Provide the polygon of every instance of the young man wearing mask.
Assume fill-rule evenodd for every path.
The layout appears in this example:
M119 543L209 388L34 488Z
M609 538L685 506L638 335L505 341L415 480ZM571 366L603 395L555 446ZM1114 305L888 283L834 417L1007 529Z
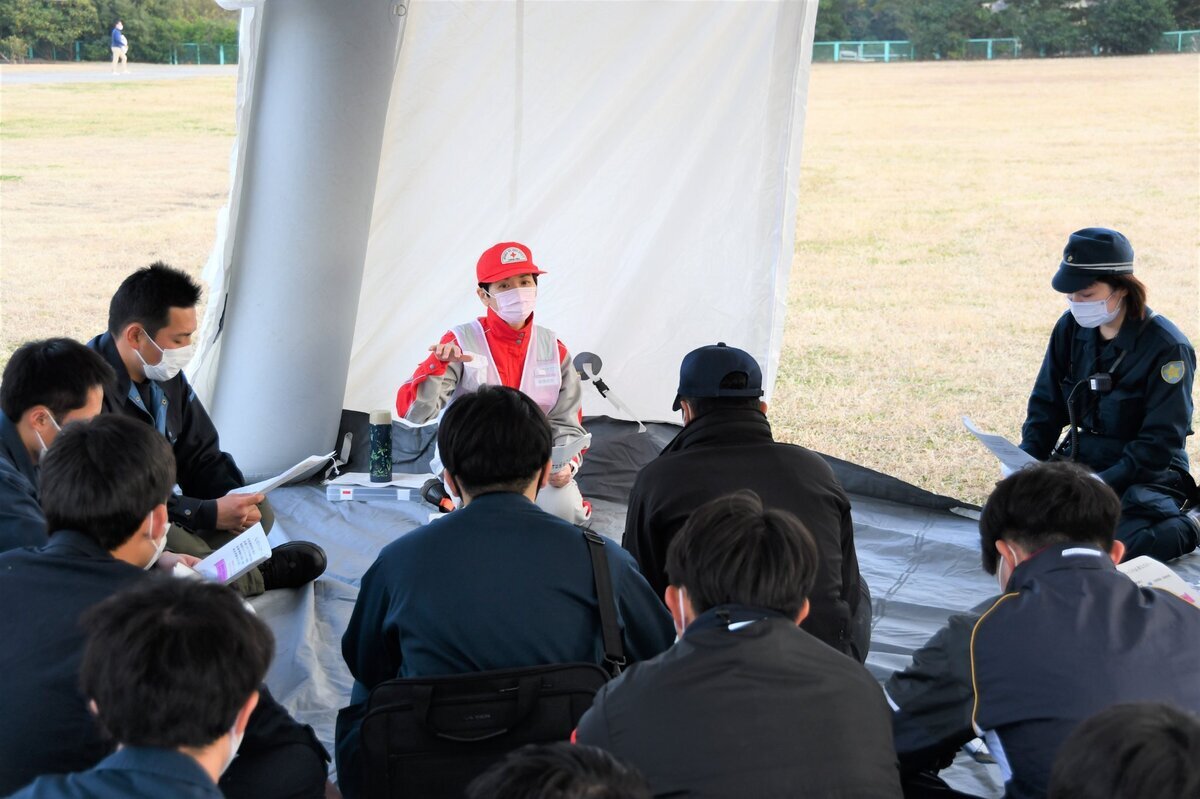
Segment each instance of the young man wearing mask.
M40 546L47 542L46 522L38 501L37 477L41 459L64 425L74 421L88 420L100 413L105 386L114 383L114 371L99 355L80 343L65 337L24 343L11 356L0 379L0 552L26 546Z
M92 421L67 425L47 454L41 469L40 497L50 533L46 546L0 553L0 627L0 675L0 795L7 795L40 775L87 770L111 754L115 744L97 728L78 685L86 630L80 620L89 609L125 588L167 575L177 563L194 564L194 557L163 552L168 522L167 501L176 477L171 448L152 428L120 415L103 414ZM260 697L246 727L240 756L220 782L225 796L259 799L320 798L325 794L327 755L310 728L296 723L262 686ZM191 708L205 704L212 685L194 684ZM185 622L209 626L210 620L188 617ZM123 743L138 745L138 740L119 739Z
M167 505L172 526L167 544L171 550L204 557L260 521L268 531L274 518L263 494L230 493L246 484L232 456L221 450L218 433L182 371L193 355L200 288L184 273L159 262L134 273L124 280L110 302L107 332L88 342L116 369L117 383L104 396L104 412L119 412L152 426L170 442L175 456L180 495L173 495ZM326 558L322 548L308 542L289 542L274 548L272 558L232 584L247 597L272 589L298 587L314 580L325 570Z
M271 661L274 643L270 629L247 609L235 593L223 586L197 580L152 580L112 596L85 614L83 625L89 632L80 671L82 691L99 723L121 747L87 772L41 776L14 796L24 799L161 799L222 799L218 781L234 761L259 698L258 690Z
M486 315L451 329L430 350L433 354L418 366L412 377L399 388L396 405L398 415L419 425L434 420L451 401L484 385L502 385L520 390L532 398L549 418L556 448L575 445L587 434L582 426L581 385L566 346L550 330L533 323L539 276L546 273L534 264L530 248L515 242L502 242L484 251L476 264L477 296L487 310ZM586 521L591 512L590 504L583 500L573 479L583 458L581 452L551 474L548 488L539 494L538 504L546 510L576 523Z

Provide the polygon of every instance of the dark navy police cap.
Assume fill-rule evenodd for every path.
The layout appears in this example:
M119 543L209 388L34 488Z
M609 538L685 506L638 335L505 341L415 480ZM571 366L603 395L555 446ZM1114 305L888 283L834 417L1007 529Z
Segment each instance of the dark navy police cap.
M1071 293L1082 290L1096 281L1106 277L1133 273L1134 252L1127 238L1116 230L1094 227L1080 230L1072 233L1064 250L1062 260L1052 280L1052 288L1061 293Z
M763 396L761 369L753 357L743 350L720 343L701 347L687 354L681 364L677 395L672 408L677 411L681 409L680 398L751 397ZM747 377L747 386L741 389L721 388L721 381L733 373L744 373Z

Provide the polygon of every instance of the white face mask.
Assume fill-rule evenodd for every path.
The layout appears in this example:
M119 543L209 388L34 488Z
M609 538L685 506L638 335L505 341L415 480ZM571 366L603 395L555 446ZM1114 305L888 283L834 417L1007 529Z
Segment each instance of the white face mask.
M237 755L244 736L244 732L239 734L236 730L237 721L235 720L234 726L230 731L230 750L226 761L220 772L223 775L232 764Z
M39 457L39 463L49 449L43 438L37 430L34 430L35 435L39 443L40 448ZM61 427L54 418L52 414L48 414L48 418L55 429L56 433L61 432Z
M145 376L150 379L161 382L171 380L190 362L194 352L194 344L178 348L163 350L147 333L146 337L155 348L159 350L162 355L159 363L152 365L147 363L138 350L135 351L144 368Z
M1111 292L1109 296L1101 300L1077 302L1068 300L1069 309L1078 324L1085 328L1094 328L1111 323L1119 314L1123 300L1119 302L1114 310L1110 312L1107 308L1107 301L1112 296Z
M681 630L678 635L682 636L682 630L686 628L687 625L685 609L682 590L677 592L678 601L679 621Z
M537 290L536 286L515 288L489 295L496 301L497 305L496 313L505 321L512 325L521 325L533 312L536 304Z
M151 569L157 562L166 548L167 540L167 532L170 524L169 521L163 526L162 534L155 542L156 549L155 553L151 559L143 568L147 570Z

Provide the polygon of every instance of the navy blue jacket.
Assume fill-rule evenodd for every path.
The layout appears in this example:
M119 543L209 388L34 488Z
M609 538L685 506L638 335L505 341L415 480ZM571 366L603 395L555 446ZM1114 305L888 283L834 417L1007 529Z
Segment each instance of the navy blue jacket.
M148 748L124 748L106 758L89 771L67 775L42 776L14 795L13 799L167 799L222 799L222 793L194 758L173 750Z
M0 552L27 546L39 546L47 541L45 517L38 501L37 480L37 470L28 453L13 421L0 411Z
M798 796L900 798L901 792L884 694L866 669L797 627L794 620L772 611L728 605L708 610L687 627L681 640L658 657L634 665L601 689L577 727L576 742L601 747L643 771L655 796L772 799Z
M152 404L148 407L132 382L111 335L107 332L88 341L88 346L99 352L113 367L117 375L115 391L105 393L103 411L120 412L153 426L169 439L176 459L177 481L183 496L173 496L167 504L171 521L194 531L210 531L217 527L217 499L246 484L244 478L231 455L221 450L218 433L206 411L182 372L166 382L148 381Z
M337 748L339 783L346 797L356 796L359 716L372 687L394 677L435 676L568 662L603 662L603 649L594 579L586 541L578 528L541 510L525 497L511 492L479 496L465 506L387 545L362 579L359 595L342 642L343 656L355 681L349 707L339 717ZM671 618L626 551L606 540L613 590L628 660L651 658L669 647L675 635Z
M111 47L120 47L124 46L123 38L124 40L123 31L114 27L111 31Z
M885 687L893 708L893 734L901 764L906 772L935 771L948 765L959 746L982 734L1005 771L1008 798L1045 797L1052 763L1061 743L1081 721L1115 703L1159 701L1200 712L1200 684L1194 666L1200 659L1200 609L1159 589L1143 589L1117 570L1107 554L1087 545L1063 544L1048 547L1016 567L1004 594L965 614L955 615L914 657L911 666L889 678Z
M1186 473L1189 467L1184 441L1192 432L1192 392L1196 361L1195 350L1173 323L1147 309L1147 320L1126 319L1116 337L1104 347L1099 330L1080 327L1069 312L1063 314L1053 330L1044 360L1029 400L1026 420L1022 429L1021 448L1039 460L1047 460L1064 428L1069 424L1067 400L1077 383L1084 381L1074 395L1080 429L1078 460L1092 468L1120 495L1132 484L1160 482L1162 473L1170 467ZM1113 373L1113 389L1105 393L1092 392L1085 382L1089 376L1099 372Z
M91 768L113 750L113 743L100 734L77 684L86 633L78 623L84 611L117 592L144 579L176 579L143 570L114 558L87 534L66 530L53 533L45 547L13 550L0 555L0 676L0 795L5 795L43 774L75 772ZM308 727L296 723L263 686L234 767L252 773L257 755L284 745L298 745L311 749L315 761L328 757Z

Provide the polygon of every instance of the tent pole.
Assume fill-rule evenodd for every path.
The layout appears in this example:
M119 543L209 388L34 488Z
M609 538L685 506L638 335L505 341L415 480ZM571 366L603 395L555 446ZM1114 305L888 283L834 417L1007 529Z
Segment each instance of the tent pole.
M405 16L403 4L385 0L266 0L254 70L254 99L247 137L239 204L222 332L222 349L209 405L225 448L235 456L248 479L277 472L307 456L333 448L344 397L387 110Z

